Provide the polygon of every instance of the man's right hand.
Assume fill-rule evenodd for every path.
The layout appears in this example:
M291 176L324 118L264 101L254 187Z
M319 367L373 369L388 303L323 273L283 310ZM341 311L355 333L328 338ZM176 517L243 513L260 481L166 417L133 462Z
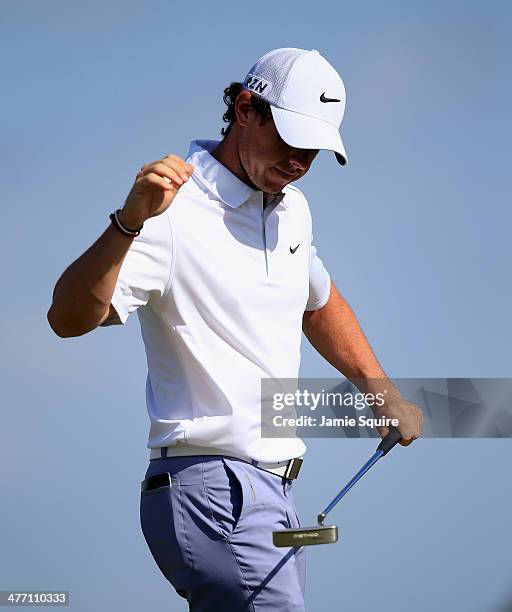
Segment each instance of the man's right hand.
M134 229L139 227L149 218L160 215L169 207L181 186L189 179L193 172L194 168L193 164L188 164L181 158L176 155L169 155L150 164L145 164L138 173L135 181L122 209L118 214L120 220L127 228Z

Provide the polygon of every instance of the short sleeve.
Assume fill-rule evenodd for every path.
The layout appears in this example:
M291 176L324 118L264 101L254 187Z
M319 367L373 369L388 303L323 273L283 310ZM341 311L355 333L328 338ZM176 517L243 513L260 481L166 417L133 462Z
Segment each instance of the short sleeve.
M329 275L322 261L318 255L316 248L311 240L309 276L309 297L306 306L307 311L317 310L323 307L327 302L329 298L331 284Z
M122 264L111 302L118 314L121 323L125 324L129 315L138 308L163 296L170 280L172 264L172 235L170 219L166 210L164 213L146 220L140 234L134 238Z

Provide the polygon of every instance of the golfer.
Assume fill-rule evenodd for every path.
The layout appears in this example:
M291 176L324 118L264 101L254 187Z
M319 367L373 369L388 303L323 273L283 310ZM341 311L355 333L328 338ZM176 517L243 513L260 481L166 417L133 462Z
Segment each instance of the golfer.
M403 399L381 368L352 311L334 285L312 242L312 220L305 195L293 184L307 173L320 149L332 150L341 166L348 160L338 129L345 110L345 88L339 74L318 51L284 47L265 54L250 69L243 82L234 82L224 90L226 128L220 141L193 140L185 160L174 153L142 166L122 207L111 213L109 226L94 244L66 269L56 284L47 320L59 337L80 336L102 325L125 324L130 314L137 310L147 357L146 403L150 421L149 441L150 459L141 488L140 517L144 538L161 572L194 611L304 611L305 548L289 549L272 546L272 531L300 527L291 491L307 447L300 438L261 438L261 378L296 378L299 373L301 331L325 359L365 392L387 391L387 400L378 415L398 419L404 446L422 434L423 418L420 409Z

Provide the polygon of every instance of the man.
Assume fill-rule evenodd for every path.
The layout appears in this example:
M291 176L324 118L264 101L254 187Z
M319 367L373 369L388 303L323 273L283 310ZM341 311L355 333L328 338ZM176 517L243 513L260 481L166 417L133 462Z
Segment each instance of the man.
M367 392L387 391L387 402L378 415L398 419L404 446L421 434L423 418L418 408L404 400L382 371L353 313L336 288L312 245L312 223L307 200L292 183L306 174L320 149L333 150L341 166L348 160L338 131L345 109L345 86L336 71L317 51L287 48L270 51L256 62L242 84L233 83L225 91L227 128L222 141L193 141L186 161L173 154L142 167L123 207L111 215L112 224L94 244L64 272L56 285L48 319L55 332L62 337L82 335L101 325L124 324L131 312L137 310L148 361L146 399L151 425L149 438L150 462L142 486L140 512L143 533L157 565L179 594L188 599L190 610L304 610L305 548L282 550L272 546L272 530L299 527L291 490L306 447L300 438L265 439L260 436L261 378L297 378L299 365L301 331L332 365Z

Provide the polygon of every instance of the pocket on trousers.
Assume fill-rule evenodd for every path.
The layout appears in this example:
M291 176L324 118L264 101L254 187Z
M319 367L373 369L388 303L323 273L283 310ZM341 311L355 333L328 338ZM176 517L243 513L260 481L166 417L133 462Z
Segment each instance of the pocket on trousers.
M180 585L175 584L176 576L179 576L186 562L185 557L186 551L183 546L181 534L182 529L176 507L179 502L179 488L172 485L168 485L141 492L140 501L140 523L144 537L154 559L162 573L175 587Z
M297 528L301 528L302 526L302 524L300 520L297 512L294 505L293 509L295 516L295 517L297 521Z
M223 457L221 462L204 463L203 483L205 493L212 519L222 537L227 540L237 528L243 508L243 488L236 472L230 467Z

